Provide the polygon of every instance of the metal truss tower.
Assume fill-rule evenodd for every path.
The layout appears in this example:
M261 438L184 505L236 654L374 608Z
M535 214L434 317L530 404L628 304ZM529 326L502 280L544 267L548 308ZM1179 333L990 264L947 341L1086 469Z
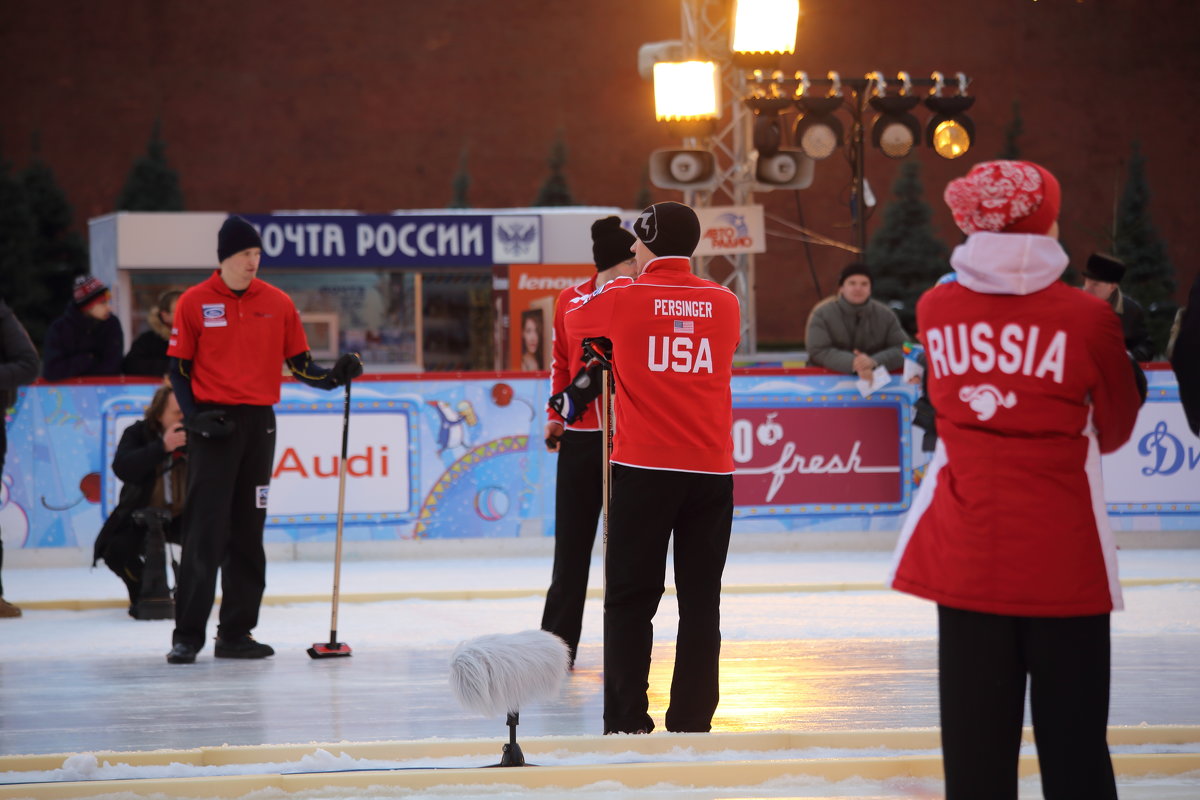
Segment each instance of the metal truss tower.
M682 54L685 59L708 60L717 63L721 74L722 112L716 128L708 137L685 137L683 146L708 149L714 154L720 181L713 189L684 191L685 202L697 208L728 204L740 206L753 204L754 167L752 157L752 113L743 101L747 94L745 72L734 64L729 47L730 23L727 0L682 0ZM695 259L698 274L727 286L737 295L741 304L741 338L738 353L749 354L757 353L754 258L752 254L699 257Z

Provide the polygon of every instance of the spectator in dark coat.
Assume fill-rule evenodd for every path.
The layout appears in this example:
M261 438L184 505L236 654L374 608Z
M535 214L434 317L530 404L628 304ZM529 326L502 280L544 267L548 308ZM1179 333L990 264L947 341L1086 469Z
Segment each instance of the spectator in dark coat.
M133 423L123 433L113 460L113 472L123 481L118 504L105 522L94 544L93 565L101 559L125 584L129 592L131 616L140 597L144 558L145 528L136 524L133 518L134 511L149 507L165 508L172 512L172 519L165 533L169 542L181 543L181 522L186 494L186 434L183 428L183 415L170 386L164 385L157 390L146 410L143 419Z
M1190 291L1187 305L1181 317L1179 330L1171 356L1171 364L1176 375L1179 388L1180 399L1184 409L1189 427L1196 435L1200 436L1200 277L1197 277Z
M1102 300L1108 302L1121 319L1126 348L1136 361L1145 362L1153 360L1155 349L1146 327L1144 311L1138 303L1121 292L1119 285L1126 269L1124 264L1112 256L1100 253L1092 253L1083 271L1084 281L1083 290Z
M161 294L156 304L150 311L148 318L149 329L135 339L122 363L122 373L129 375L141 375L157 377L163 377L168 371L169 360L166 354L177 301L182 294L181 290L169 290Z
M54 381L83 376L120 375L124 342L120 321L111 313L109 288L92 276L82 276L76 280L72 298L63 313L50 324L44 343L44 378Z
M7 304L0 300L0 404L4 410L15 404L18 387L35 381L39 371L39 363L36 351L26 331ZM20 617L22 612L19 607L4 600L2 583L0 583L0 617ZM2 474L7 447L6 426L0 420L0 474ZM0 537L0 568L3 561L3 545Z

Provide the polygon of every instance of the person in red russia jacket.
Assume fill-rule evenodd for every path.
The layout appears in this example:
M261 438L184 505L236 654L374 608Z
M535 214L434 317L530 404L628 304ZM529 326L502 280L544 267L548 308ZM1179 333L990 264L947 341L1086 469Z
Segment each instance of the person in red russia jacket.
M587 296L617 277L631 277L636 269L632 248L635 238L614 215L594 221L591 227L593 257L597 270L596 276L561 291L555 306L551 382L552 396L544 433L548 451L558 453L555 501L555 547L551 583L546 596L541 628L562 638L568 646L573 667L581 630L593 546L602 504L602 474L603 444L597 399L586 399L596 393L592 382L601 380L600 373L586 370L586 392L568 391L584 368L582 339L567 336L564 319L567 308L574 299Z
M670 201L649 206L634 223L637 278L618 278L566 311L564 324L571 340L603 336L610 340L615 392L615 425L604 609L604 732L648 733L655 725L648 713L647 692L652 643L652 620L664 589L666 552L674 533L674 566L679 612L676 657L665 724L670 731L708 732L718 702L719 616L721 578L727 554L733 510L731 369L740 334L740 311L737 297L725 287L691 274L690 258L700 238L700 224L692 208Z
M947 798L1015 798L1026 679L1030 678L1032 715L1045 797L1117 798L1106 738L1110 675L1109 613L1122 607L1114 542L1105 511L1099 455L1117 450L1130 436L1141 404L1119 320L1105 303L1058 280L1069 260L1057 241L1059 184L1047 170L1029 162L996 161L979 164L947 187L945 198L967 239L951 255L956 277L927 291L916 306L919 335L925 347L930 398L937 411L938 446L900 533L891 579L892 587L938 603L941 730Z
M257 278L263 246L257 230L242 217L230 216L218 232L218 270L205 281L187 290L179 299L168 345L169 377L188 430L189 473L183 524L184 541L176 593L176 621L168 663L191 664L204 645L206 624L214 602L218 568L221 574L222 595L214 654L218 658L258 659L273 655L273 649L249 635L257 623L265 583L266 565L263 536L276 439L276 423L273 406L280 399L281 366L285 361L294 376L306 384L330 390L362 374L361 360L353 353L343 354L330 370L313 363L296 305L283 291Z

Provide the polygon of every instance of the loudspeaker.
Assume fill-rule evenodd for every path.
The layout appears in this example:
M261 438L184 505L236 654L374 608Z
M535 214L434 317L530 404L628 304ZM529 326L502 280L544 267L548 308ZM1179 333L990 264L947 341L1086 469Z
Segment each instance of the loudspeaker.
M814 161L797 148L789 148L781 147L775 155L768 157L756 153L755 166L755 191L769 191L775 189L801 190L809 187L814 179Z
M652 183L660 188L682 190L706 190L714 188L720 181L714 154L710 150L696 149L662 149L651 152L649 167L649 176Z

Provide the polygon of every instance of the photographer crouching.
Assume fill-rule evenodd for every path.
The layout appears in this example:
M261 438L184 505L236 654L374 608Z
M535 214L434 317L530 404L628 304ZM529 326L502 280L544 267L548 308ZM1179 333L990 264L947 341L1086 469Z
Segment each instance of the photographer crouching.
M139 607L151 578L147 573L147 533L161 525L166 541L182 544L182 518L187 484L186 437L181 410L171 387L164 385L157 389L142 418L124 431L113 460L113 471L123 482L118 504L105 522L95 542L93 566L101 559L126 585L130 597L129 615L138 619L166 618ZM151 565L155 585L161 584L162 592L154 591L155 599L169 607L170 599L165 586L165 565L154 541L151 546L159 562Z

